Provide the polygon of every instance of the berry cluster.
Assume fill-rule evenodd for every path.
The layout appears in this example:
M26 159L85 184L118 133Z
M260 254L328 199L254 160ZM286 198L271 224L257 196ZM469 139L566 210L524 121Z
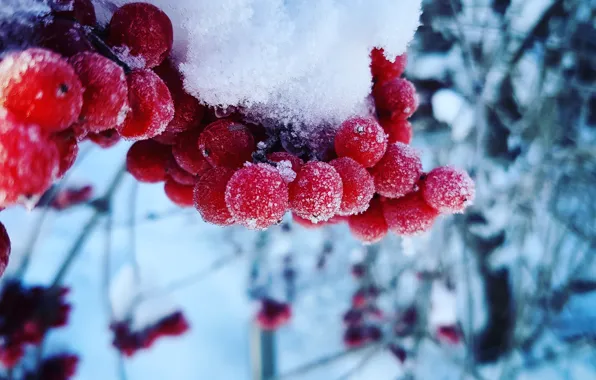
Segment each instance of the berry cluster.
M371 54L372 92L375 110L372 114L351 117L335 129L326 129L317 142L296 142L296 136L283 125L256 125L241 113L241 107L224 110L206 107L185 91L183 77L169 56L174 41L172 23L163 11L149 3L129 3L116 10L104 31L98 27L90 0L70 1L68 6L53 0L53 14L41 22L32 43L35 47L5 54L0 64L0 155L8 158L0 163L0 207L34 201L71 167L77 155L78 142L87 139L103 147L110 147L121 138L135 141L127 154L127 170L139 181L149 183L163 182L165 194L180 207L196 207L205 221L222 226L237 224L252 229L264 229L279 222L289 210L298 222L310 227L346 219L355 238L368 243L380 241L390 230L404 236L427 230L440 213L460 212L474 199L474 184L465 172L446 167L424 174L418 153L408 145L413 134L408 118L416 111L418 100L414 85L402 77L407 58L404 54L392 62L386 59L382 50L374 49ZM330 142L323 155L319 154L326 140Z
M74 378L76 373L79 360L78 356L70 354L60 354L45 358L42 362L38 371L33 371L22 376L24 380L34 380L38 379L51 380L68 380Z
M0 347L0 361L6 368L12 368L20 361L25 352L25 345L39 345L43 340L49 329L66 326L70 314L71 306L64 300L70 289L64 287L56 289L37 286L26 289L20 282L8 282L4 286L0 295L0 336L2 337Z
M261 299L260 308L257 314L256 321L260 328L264 330L275 330L288 323L291 318L292 313L290 304L280 302L269 298Z
M113 346L121 352L127 357L131 357L140 351L151 347L160 338L169 336L174 337L183 335L189 329L189 325L184 315L180 312L177 312L165 317L153 324L144 328L140 331L134 331L130 321L123 321L112 324L111 329L114 334Z

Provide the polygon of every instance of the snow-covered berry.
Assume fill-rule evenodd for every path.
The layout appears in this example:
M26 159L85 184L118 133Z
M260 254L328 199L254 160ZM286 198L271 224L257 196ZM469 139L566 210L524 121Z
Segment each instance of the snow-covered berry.
M363 242L371 244L382 240L388 232L388 226L383 213L383 209L379 199L375 198L370 203L370 205L364 213L350 216L348 219L348 224L351 232L354 237Z
M399 142L406 144L410 144L413 136L413 131L411 123L406 119L386 117L387 118L381 118L379 122L387 134L388 136L388 144Z
M393 117L405 119L413 115L417 109L419 104L419 100L414 85L408 80L401 78L397 78L390 81L376 84L373 89L373 95L379 116L384 117Z
M376 192L385 197L392 198L398 198L406 194L415 190L415 186L419 179L422 173L422 164L418 153L414 148L402 143L395 143L389 145L386 153L379 163L371 169L375 184Z
M336 152L339 157L350 157L367 168L374 166L384 155L387 147L387 137L384 131L374 118L354 117L343 122L336 134L334 143Z
M375 189L373 177L369 173L363 166L354 160L348 157L341 157L328 163L334 167L342 179L343 187L343 191L341 205L338 214L343 216L347 216L361 213L367 210L370 201L375 193Z
M427 231L433 224L439 213L439 212L427 204L424 200L420 192L414 192L397 199L390 199L386 198L382 202L384 216L388 226L391 231L399 235L407 236L416 234Z
M222 167L216 167L208 170L201 176L194 189L194 201L195 207L201 215L204 221L210 223L222 226L228 226L234 223L234 219L229 211L225 200L226 188L229 181L235 172L233 169Z
M431 206L443 213L459 213L464 211L466 207L473 203L475 195L475 184L466 171L448 166L436 168L430 171L421 182L422 193L426 202Z
M377 83L389 81L401 76L404 72L407 64L407 54L405 53L396 57L392 62L385 57L383 49L376 48L371 51L371 71L373 78Z

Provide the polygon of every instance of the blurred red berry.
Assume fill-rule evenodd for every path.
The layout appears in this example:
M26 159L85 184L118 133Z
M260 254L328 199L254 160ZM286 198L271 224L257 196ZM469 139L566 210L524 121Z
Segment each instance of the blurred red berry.
M461 340L461 333L460 329L456 326L452 325L448 325L446 326L442 326L438 327L437 331L437 335L438 339L454 345L459 343Z
M371 73L375 82L386 82L401 76L404 72L407 64L407 54L405 53L396 57L393 61L387 59L384 54L384 49L374 48L371 53Z
M172 202L181 207L192 207L194 204L193 196L194 198L194 185L187 185L181 184L176 181L170 177L166 179L164 186L165 194Z
M398 142L406 144L410 144L413 136L413 132L411 123L407 119L393 118L381 118L379 122L387 134L388 136L388 143L391 144Z
M343 339L345 345L349 348L356 348L360 347L366 343L366 332L363 327L358 325L359 326L351 326L347 328L344 334Z
M112 129L97 133L88 133L86 136L89 140L103 149L107 149L112 147L116 145L121 139L119 135L115 129Z
M265 330L275 330L284 325L290 320L292 315L290 305L267 298L261 301L261 307L257 315L257 322L260 327Z
M66 130L53 135L51 139L56 145L59 155L59 169L56 178L62 178L67 171L73 166L77 157L79 149L77 140L72 130Z
M56 194L54 196L50 205L53 208L57 210L64 210L90 201L93 195L93 187L88 185L80 188L68 188L61 190Z
M352 235L362 242L370 244L378 242L384 238L388 231L388 226L383 213L383 208L379 199L377 198L371 201L368 209L364 213L350 216L348 219L348 224Z
M194 186L200 177L194 176L183 169L177 164L176 160L172 157L168 162L166 166L166 174L170 176L172 179L180 184L185 185Z

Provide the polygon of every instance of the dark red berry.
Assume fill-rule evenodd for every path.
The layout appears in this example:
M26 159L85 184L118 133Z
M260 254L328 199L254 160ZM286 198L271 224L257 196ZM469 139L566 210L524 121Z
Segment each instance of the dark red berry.
M373 199L370 204L370 206L364 213L357 215L353 215L348 218L348 225L353 236L362 241L370 244L375 243L383 239L388 231L388 226L383 213L383 209L379 199Z
M151 140L145 140L134 143L130 148L127 155L126 162L127 170L136 179L141 182L150 183L156 183L166 180L166 166L171 158L171 151L170 147L158 143Z
M407 64L407 53L396 57L393 61L390 61L385 57L383 49L374 48L371 53L371 71L373 78L376 82L386 82L401 76L404 72Z
M370 202L375 192L374 180L367 170L360 164L351 158L345 157L341 157L330 162L329 164L334 167L342 179L343 187L343 192L341 204L338 214L343 216L347 216L361 213L367 210Z
M228 119L222 119L208 125L200 135L198 146L206 160L213 166L222 166L232 168L241 168L246 162L250 162L255 148L255 144L254 139L248 128L242 124Z
M406 144L410 144L413 136L413 132L411 123L407 119L393 118L382 118L379 122L384 129L388 136L388 144L399 142Z
M200 176L212 167L210 163L206 160L198 146L199 137L202 132L199 130L192 130L179 134L172 148L172 153L176 161L180 167L189 173L196 176Z
M419 100L414 85L406 79L401 78L397 78L390 81L376 84L373 89L373 94L378 112L381 117L390 117L406 119L413 115L417 109L419 104Z
M108 43L113 46L129 49L129 55L141 58L145 61L145 67L152 68L161 64L171 51L173 44L173 29L171 21L167 15L160 9L152 4L138 2L124 5L117 10L112 17L108 26Z
M439 212L428 205L424 200L420 192L413 192L401 198L395 199L384 199L382 203L383 207L384 216L390 230L397 234L406 236L413 235L426 231L431 227L439 213Z
M166 172L172 179L180 184L194 186L196 183L199 177L193 175L189 173L183 169L178 165L173 157L168 161L166 168Z
M257 315L257 322L260 328L266 330L275 330L287 323L291 318L292 315L290 305L266 298L266 299L262 300L260 309Z
M59 155L59 169L56 175L57 178L62 178L67 171L74 165L79 149L77 140L72 130L65 130L52 136L52 141L56 144Z
M164 185L165 194L172 202L181 207L192 207L194 204L193 196L194 192L194 185L184 185L179 183L171 178L167 178Z
M233 224L234 220L226 204L225 198L227 183L235 172L235 170L222 167L217 167L210 169L203 174L195 186L194 193L194 200L195 206L201 215L204 221L221 226L227 226Z
M0 278L3 274L9 262L10 255L11 251L11 242L5 226L0 222Z
M41 47L51 50L65 57L69 57L82 52L93 52L95 49L87 36L85 28L76 21L60 18L48 18L38 25L36 31L37 35L37 44Z
M88 133L86 136L88 139L103 149L107 149L112 147L116 145L121 139L119 135L115 129L112 129L97 133Z
M355 348L360 347L366 343L366 333L365 329L361 326L357 325L358 326L351 326L347 328L344 334L343 340L345 345L349 348Z

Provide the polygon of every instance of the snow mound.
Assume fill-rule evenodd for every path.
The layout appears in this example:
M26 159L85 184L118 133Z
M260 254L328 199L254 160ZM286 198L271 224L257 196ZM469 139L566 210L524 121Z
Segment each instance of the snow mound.
M193 95L212 106L243 106L246 113L265 116L279 123L295 123L312 126L338 123L355 114L364 114L367 108L365 99L371 90L371 76L369 66L369 53L373 47L383 47L389 58L404 53L419 24L421 0L178 0L147 0L161 8L171 17L175 30L174 56L186 78L185 87ZM117 5L133 0L116 0Z

